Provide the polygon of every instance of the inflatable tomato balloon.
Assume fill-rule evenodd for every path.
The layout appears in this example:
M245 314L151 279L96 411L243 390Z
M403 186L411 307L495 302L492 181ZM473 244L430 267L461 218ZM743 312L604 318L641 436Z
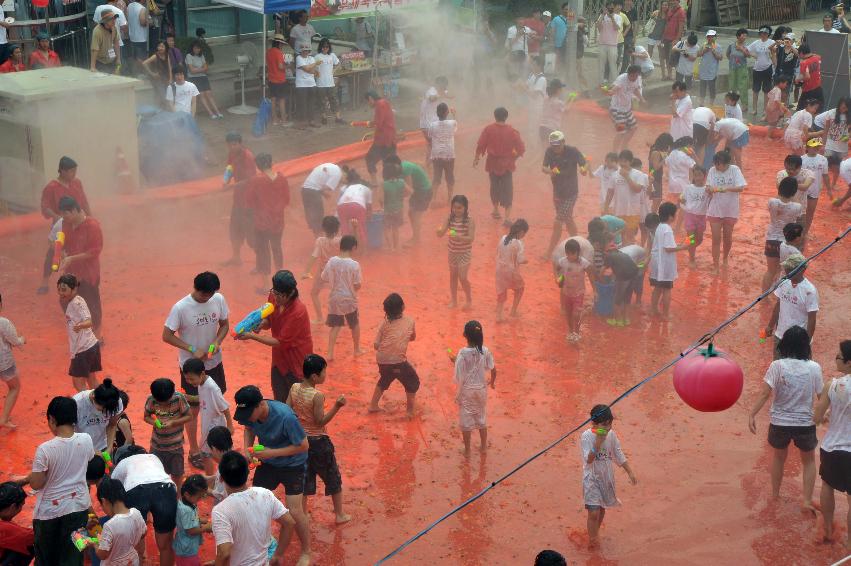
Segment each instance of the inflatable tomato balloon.
M728 409L738 400L743 388L743 373L739 365L725 354L715 349L710 342L708 348L693 352L678 362L674 368L673 382L675 390L685 403L696 410L704 412L716 412Z

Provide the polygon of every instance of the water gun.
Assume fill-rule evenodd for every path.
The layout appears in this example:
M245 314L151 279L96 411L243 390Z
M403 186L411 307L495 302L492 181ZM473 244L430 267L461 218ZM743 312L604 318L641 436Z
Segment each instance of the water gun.
M224 175L223 176L223 180L224 184L228 184L230 182L234 175L234 169L232 165L228 165L225 169Z
M453 228L450 228L448 232L451 238L457 235L457 231Z
M217 349L217 348L216 344L210 344L208 348L207 353L208 357L212 357L215 353Z
M366 120L361 120L363 121L354 121L350 122L350 126L355 127L369 127L370 125L370 121Z
M161 429L163 428L163 424L155 413L151 413L150 417L154 420L154 425L157 429Z
M569 93L568 94L567 98L568 102L572 101L578 97L578 92L574 91L573 91Z
M768 336L768 335L765 330L766 329L761 329L759 333L759 343L762 344L766 343Z
M556 281L557 281L557 284L562 285L565 279L564 274L560 275L559 276Z
M684 240L684 245L692 246L696 245L695 234L691 233L692 234L687 234L685 241Z
M609 93L611 89L612 88L608 85L604 84L600 86L601 91L606 94L610 94Z
M608 433L607 429L603 428L595 428L597 429L593 429L595 434L599 436L606 436Z
M105 463L107 472L108 473L113 469L114 465L109 451L105 450L100 454Z
M841 198L838 197L833 199L832 204L834 206L839 206L841 202Z
M265 446L261 444L258 443L248 449L250 453L255 454L253 453L261 452L265 451Z
M58 271L61 258L61 253L65 243L65 235L63 231L59 231L56 236L54 247L53 258L51 268L53 272Z
M693 148L691 147L685 147L681 149L681 150L688 155L693 158L695 156L695 152Z
M102 524L98 523L88 530L88 532L96 537L102 532ZM97 516L93 513L88 513L88 519L97 521Z
M71 540L74 545L80 552L84 551L89 544L98 544L98 537L89 537L84 529L82 528L71 533Z
M262 306L249 313L235 328L233 334L234 337L259 329L261 322L274 312L275 308L272 303L267 302Z
M560 169L557 167L552 167L551 170L552 173L556 175L560 175L561 173Z
M849 140L849 136L847 135L843 135L845 136L840 137L840 141L844 142L848 142Z

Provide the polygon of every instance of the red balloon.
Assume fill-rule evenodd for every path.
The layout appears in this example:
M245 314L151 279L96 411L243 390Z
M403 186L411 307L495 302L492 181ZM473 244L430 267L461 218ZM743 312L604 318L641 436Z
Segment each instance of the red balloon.
M726 410L736 403L740 396L743 388L743 372L739 365L724 353L716 350L711 343L708 348L693 352L678 362L674 368L673 382L675 390L685 403L696 410L704 412L716 412Z

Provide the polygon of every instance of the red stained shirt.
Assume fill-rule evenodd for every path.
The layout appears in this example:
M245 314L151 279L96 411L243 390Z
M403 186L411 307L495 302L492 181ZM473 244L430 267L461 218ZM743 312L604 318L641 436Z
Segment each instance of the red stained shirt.
M807 69L809 73L809 78L803 81L802 92L807 92L822 86L820 67L821 67L821 55L813 54L808 57L800 59L800 71L802 76L804 76Z
M246 148L242 147L237 149L229 151L227 165L232 166L234 171L233 182L238 183L249 180L257 174L254 157L253 153ZM234 193L233 206L236 208L244 208L248 206L246 190L245 185L234 187Z
M670 41L680 40L679 31L685 22L686 14L682 7L677 4L675 11L671 12L669 11L667 15L665 28L663 34L663 40Z
M46 56L41 50L37 50L31 53L29 63L31 69L40 68L44 68L61 67L61 62L59 56L55 51L49 50Z
M269 318L272 336L281 343L277 346L272 348L272 365L277 368L282 375L291 373L300 379L303 379L303 363L306 356L313 352L313 347L310 318L306 307L299 299L295 299L282 312L278 308ZM274 303L274 299L270 293L269 301Z
M535 39L528 39L528 49L529 53L539 53L543 37L544 37L546 29L545 23L536 18L528 18L523 20L523 24L535 32Z
M58 204L60 199L64 196L69 196L75 199L82 209L88 215L92 214L90 208L84 189L79 179L74 178L67 186L54 179L43 188L41 200L41 211L45 218L51 218L47 211L49 209L58 214Z
M389 147L395 145L396 141L396 133L395 116L389 101L383 98L375 101L373 122L375 127L374 144L379 147Z
M7 550L27 555L31 553L31 548L34 544L34 530L23 527L11 522L5 521L0 521L0 550Z
M284 54L279 48L273 47L266 51L266 63L268 80L271 83L279 84L286 83L286 74Z
M525 146L518 131L508 124L496 122L485 127L479 138L476 150L476 156L480 157L487 153L485 169L488 173L499 175L514 171L516 159L523 155L525 151Z
M276 232L282 231L284 227L284 211L290 201L289 187L285 176L279 173L275 179L270 179L267 175L261 172L248 182L247 191L248 206L254 211L254 224L257 230Z
M25 63L15 64L13 63L11 58L6 60L3 64L0 64L0 73L21 72L27 70Z
M76 275L78 279L85 281L93 285L98 285L100 277L100 266L99 257L103 247L103 236L99 222L92 217L88 217L75 228L67 222L63 223L63 230L66 237L64 249L68 256L84 253L92 254L91 258L76 260L69 265L68 272Z

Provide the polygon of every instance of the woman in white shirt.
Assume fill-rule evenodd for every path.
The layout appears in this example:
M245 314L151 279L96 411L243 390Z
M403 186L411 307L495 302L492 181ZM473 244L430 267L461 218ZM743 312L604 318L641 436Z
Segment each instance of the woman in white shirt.
M355 235L362 246L365 241L365 226L367 219L371 216L372 192L370 188L364 184L359 174L353 169L349 169L346 173L346 185L341 190L337 205L337 213L341 226L341 235Z
M315 93L317 84L316 78L320 71L318 61L310 55L311 45L307 43L299 46L299 54L296 58L295 86L296 100L296 109L298 117L296 128L304 130L307 125L313 127L320 127L313 120L313 108L316 103Z
M806 330L799 326L791 326L784 334L778 345L781 358L773 361L766 372L761 391L750 413L749 430L756 435L756 416L773 393L768 431L768 443L773 449L773 459L771 467L771 478L772 496L779 499L784 467L790 442L794 442L799 451L803 469L803 496L802 509L815 514L816 509L812 501L815 482L815 449L818 444L814 419L814 401L819 397L823 386L821 366L811 359L810 337Z
M337 93L334 76L334 70L340 65L340 61L336 54L333 53L331 44L328 38L323 38L319 43L318 49L319 53L315 57L318 67L319 74L316 79L316 84L320 109L322 116L321 120L322 124L326 124L327 120L325 112L327 108L335 118L335 123L340 124L344 123L341 117L337 96Z
M732 244L732 234L739 215L739 194L746 189L747 184L738 166L731 164L731 157L729 152L725 150L716 153L713 160L714 165L708 173L706 184L708 192L712 195L707 211L707 219L710 223L712 234L712 252L714 268L718 272L722 239L723 241L723 262L726 267Z

